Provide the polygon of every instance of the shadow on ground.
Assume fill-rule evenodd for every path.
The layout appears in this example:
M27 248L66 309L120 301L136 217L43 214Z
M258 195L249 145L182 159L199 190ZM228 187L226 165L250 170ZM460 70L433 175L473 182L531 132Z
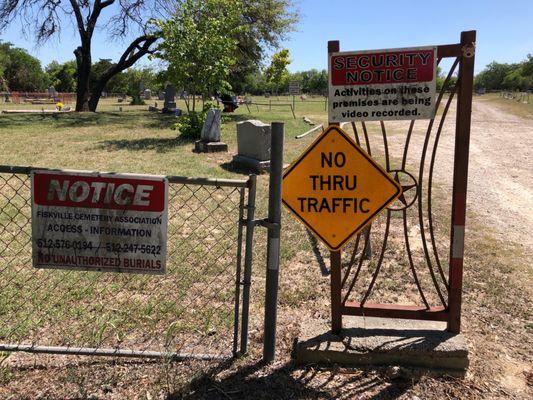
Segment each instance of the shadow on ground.
M251 174L259 174L252 168L248 168L242 165L236 163L232 161L228 161L228 162L223 163L219 166L226 171L233 172L231 173L236 173L248 176Z
M193 144L195 139L189 139L178 137L173 137L171 138L152 138L130 139L104 140L106 141L97 142L96 149L100 150L117 151L121 150L134 151L154 150L159 153L163 153L171 151L179 147Z
M228 375L216 378L217 374L223 375L221 366L214 370L193 380L186 386L168 396L167 400L188 399L277 399L354 399L374 400L381 399L394 399L403 394L418 382L419 378L413 376L389 381L373 371L362 369L353 369L348 372L340 373L338 369L334 367L330 370L320 370L315 367L297 368L292 362L271 370L260 361L252 364L242 367Z
M44 122L58 128L64 128L90 126L102 126L119 125L123 127L170 129L177 121L175 116L145 111L127 111L125 112L96 112L98 113L86 112L80 113L74 112L66 114L7 114L0 116L0 120L3 127L26 127L34 125L41 127Z

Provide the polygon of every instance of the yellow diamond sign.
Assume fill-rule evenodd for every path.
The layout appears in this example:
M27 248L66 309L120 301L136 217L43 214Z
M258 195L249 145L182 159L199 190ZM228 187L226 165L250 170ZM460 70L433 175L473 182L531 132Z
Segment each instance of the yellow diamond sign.
M400 195L402 190L399 184L340 128L331 125L324 133L319 136L285 172L283 178L283 194L282 199L285 206L331 250L338 250L353 236L358 233Z

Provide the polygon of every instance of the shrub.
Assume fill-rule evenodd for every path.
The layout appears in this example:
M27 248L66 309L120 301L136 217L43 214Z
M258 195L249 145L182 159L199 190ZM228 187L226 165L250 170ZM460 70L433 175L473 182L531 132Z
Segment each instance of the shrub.
M208 110L215 107L212 103L205 103L202 111L196 112L191 110L188 114L184 114L178 117L178 122L175 124L174 129L178 129L180 133L180 136L187 138L198 139L201 137L201 133L207 114Z
M131 100L130 105L145 105L145 103L143 99L141 99L140 95L133 95Z

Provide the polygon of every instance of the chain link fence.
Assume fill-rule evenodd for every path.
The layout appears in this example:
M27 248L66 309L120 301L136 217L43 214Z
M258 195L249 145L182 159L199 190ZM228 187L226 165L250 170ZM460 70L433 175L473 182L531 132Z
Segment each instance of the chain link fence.
M0 166L0 350L11 351L18 350L49 353L123 356L168 357L176 359L226 359L239 352L239 336L246 340L247 332L240 332L239 322L244 313L247 321L247 304L243 312L241 305L242 272L251 265L242 266L246 209L254 209L248 200L250 187L256 180L217 180L169 177L169 206L167 272L164 276L33 268L31 256L31 211L30 168Z

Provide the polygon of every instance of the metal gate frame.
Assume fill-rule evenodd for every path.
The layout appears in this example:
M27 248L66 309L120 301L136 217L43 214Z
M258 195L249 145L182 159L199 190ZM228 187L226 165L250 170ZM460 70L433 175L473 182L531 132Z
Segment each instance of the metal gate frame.
M177 184L198 186L225 187L238 188L240 194L238 224L236 263L234 306L233 340L232 353L234 357L247 353L249 324L250 293L252 272L254 226L258 225L258 221L254 220L257 182L256 175L249 175L248 180L199 178L176 176L167 176L169 184ZM32 344L20 344L0 343L0 351L72 355L124 357L149 358L163 359L171 361L191 360L224 360L228 357L218 355L206 354L194 354L115 348L103 348L64 346L47 346ZM10 174L29 175L32 170L54 170L45 168L0 165L0 173ZM246 228L244 258L242 254L244 230ZM241 286L242 288L242 310L241 307ZM245 204L246 190L248 196Z
M331 273L331 305L332 331L337 334L342 330L342 315L442 321L447 322L447 330L453 333L459 333L461 326L461 312L465 223L469 149L471 117L473 86L473 80L476 31L463 31L461 35L460 43L437 46L437 55L439 61L444 58L455 58L454 69L458 62L459 70L457 88L457 108L456 119L454 161L450 246L449 275L447 287L448 293L446 306L431 307L390 304L373 304L365 302L367 296L359 303L346 301L346 296L343 300L342 291L344 282L342 274L341 251L330 251ZM328 55L340 51L339 41L328 41ZM366 233L364 251L369 244L368 233ZM385 137L384 125L382 120L381 125ZM364 133L366 138L366 129L363 122ZM329 124L339 126L338 122ZM451 70L447 80L449 81L451 74Z

